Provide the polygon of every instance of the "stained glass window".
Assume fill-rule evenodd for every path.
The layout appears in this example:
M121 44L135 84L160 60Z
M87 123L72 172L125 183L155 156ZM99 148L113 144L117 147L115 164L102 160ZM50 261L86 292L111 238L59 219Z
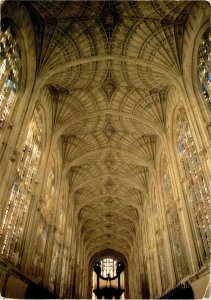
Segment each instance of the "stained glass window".
M199 79L201 92L203 96L204 101L206 102L210 110L211 110L211 36L210 29L208 29L204 34L202 37L199 47L198 54L198 77Z
M2 134L2 130L5 126L5 124L10 125L9 120L17 98L17 90L20 79L21 68L20 57L20 50L16 39L9 26L5 31L2 25L3 29L0 34L0 139Z
M102 265L101 271L101 275L104 277L108 277L108 273L109 275L109 277L113 277L116 276L116 269L117 261L112 258L103 258L101 261L101 267Z
M25 144L18 163L16 170L16 174L13 183L6 210L4 213L4 217L0 226L0 241L1 253L13 261L15 257L15 254L18 255L19 248L20 238L24 230L25 222L29 207L30 203L31 195L31 191L34 179L37 172L38 167L40 159L41 151L41 145L43 129L42 128L42 116L37 108L35 110L31 122L30 122Z
M184 278L185 276L189 274L189 270L186 253L184 245L183 239L180 222L178 212L177 206L174 198L172 186L166 157L164 157L162 163L162 183L164 198L165 213L167 225L171 247L177 280Z
M211 247L211 237L210 233L211 227L211 218L210 214L211 210L211 201L210 190L204 174L201 162L195 144L185 111L182 107L179 111L177 118L177 145L179 157L182 168L183 174L186 180L187 185L186 187L186 191L188 194L188 199L190 204L192 219L194 223L197 236L197 240L199 244L199 247L201 250L203 260L210 257Z
M40 206L39 213L37 217L37 229L35 235L36 236L35 240L34 251L32 255L32 262L33 266L31 275L35 277L42 276L44 269L44 263L46 258L45 255L45 251L47 239L49 235L51 227L53 224L54 218L52 217L54 208L55 201L55 161L53 157L47 180L46 190L46 194Z

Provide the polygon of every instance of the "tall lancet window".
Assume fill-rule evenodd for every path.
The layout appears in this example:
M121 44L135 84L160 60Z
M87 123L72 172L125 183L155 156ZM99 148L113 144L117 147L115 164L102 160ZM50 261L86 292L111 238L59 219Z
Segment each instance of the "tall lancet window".
M0 36L0 138L1 140L2 131L5 127L6 123L9 127L10 123L10 117L16 101L17 97L17 90L20 79L21 68L20 57L20 49L17 42L15 36L10 27L7 27L3 22L2 29Z
M199 47L198 54L198 75L200 83L200 87L203 97L204 100L207 104L210 110L211 110L211 36L210 29L208 29L204 34L202 37Z
M166 156L164 156L162 162L162 169L161 173L162 179L162 183L164 198L165 213L170 241L172 253L173 253L173 261L175 270L177 277L177 281L183 278L189 274L189 268L187 262L187 258L185 249L184 244L180 222L178 211L178 209L173 193L172 185L169 172Z
M204 171L198 154L190 127L188 122L187 117L185 110L181 108L178 113L176 126L177 130L177 146L186 188L186 192L188 193L188 199L191 208L190 211L194 225L197 236L198 245L201 250L202 258L204 260L210 256L211 248L211 237L210 233L211 225L211 215L210 217L211 201L210 192L208 184L207 179L204 174Z
M33 184L38 168L40 159L41 151L41 146L43 131L42 126L43 122L42 119L42 115L37 108L35 109L29 127L24 148L20 156L18 164L16 169L16 173L11 192L9 196L7 205L6 210L3 215L4 215L3 219L0 225L0 241L1 253L13 261L18 255L20 245L21 237L25 228L25 222L28 212L30 203L31 195L31 191Z
M40 212L37 217L37 226L35 236L35 240L34 251L32 255L32 276L37 277L42 276L44 270L45 256L46 245L50 230L51 226L53 223L53 212L55 201L55 183L56 185L55 178L55 160L53 159L51 164L50 169L47 180L45 199L41 200L41 205L39 211Z

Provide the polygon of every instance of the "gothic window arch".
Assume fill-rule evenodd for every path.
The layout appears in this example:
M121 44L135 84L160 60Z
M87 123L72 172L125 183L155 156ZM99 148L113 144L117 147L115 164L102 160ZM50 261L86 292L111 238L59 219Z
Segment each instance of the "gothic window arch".
M205 176L200 157L199 157L193 136L191 130L187 117L186 113L184 108L180 108L177 114L176 127L177 149L178 156L185 184L185 191L187 195L189 204L191 217L197 237L198 245L202 257L202 261L206 260L210 256L211 248L211 240L210 235L211 217L210 212L211 204L211 200L209 187Z
M197 70L200 87L201 94L203 99L210 111L211 109L211 35L210 28L208 28L204 33L202 36L199 46L198 50L197 61L198 70Z
M5 125L11 126L10 122L10 118L16 102L17 98L17 93L20 82L21 74L21 53L17 38L15 34L10 25L9 26L6 21L2 24L2 29L0 35L0 138L1 138Z
M0 240L1 254L9 258L10 260L15 261L15 257L17 257L19 252L21 237L25 228L25 222L29 210L32 188L38 169L42 150L43 130L43 117L39 108L35 108L32 118L29 124L29 128L27 134L25 144L17 165L15 178L13 182L12 188L10 193L3 220L0 226Z
M176 276L178 281L185 277L185 276L189 274L189 269L187 261L186 251L184 245L184 241L181 228L177 205L174 197L171 179L170 180L170 175L166 155L163 155L162 160L161 167L162 165L161 174L161 183L164 200L164 206L167 225L171 248L173 256L173 260Z

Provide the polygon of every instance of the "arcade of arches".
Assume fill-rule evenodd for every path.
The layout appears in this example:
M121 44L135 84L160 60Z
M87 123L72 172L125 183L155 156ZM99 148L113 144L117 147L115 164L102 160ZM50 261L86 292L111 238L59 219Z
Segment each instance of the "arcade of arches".
M108 275L107 283L112 284L109 265L116 265L120 272L112 270L123 290L122 298L160 298L169 291L187 284L191 287L195 298L209 297L209 264L211 249L211 49L210 6L207 1L6 1L1 1L0 63L0 292L3 297L28 298L94 298L94 269L99 271L97 281Z

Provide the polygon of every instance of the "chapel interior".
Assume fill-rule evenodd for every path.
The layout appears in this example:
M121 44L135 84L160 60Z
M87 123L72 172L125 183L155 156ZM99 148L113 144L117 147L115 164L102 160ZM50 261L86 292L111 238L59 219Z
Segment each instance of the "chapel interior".
M112 0L36 1L16 1L0 0L0 62L0 297L22 299L202 299L210 297L211 211L211 9L209 1L144 1Z

